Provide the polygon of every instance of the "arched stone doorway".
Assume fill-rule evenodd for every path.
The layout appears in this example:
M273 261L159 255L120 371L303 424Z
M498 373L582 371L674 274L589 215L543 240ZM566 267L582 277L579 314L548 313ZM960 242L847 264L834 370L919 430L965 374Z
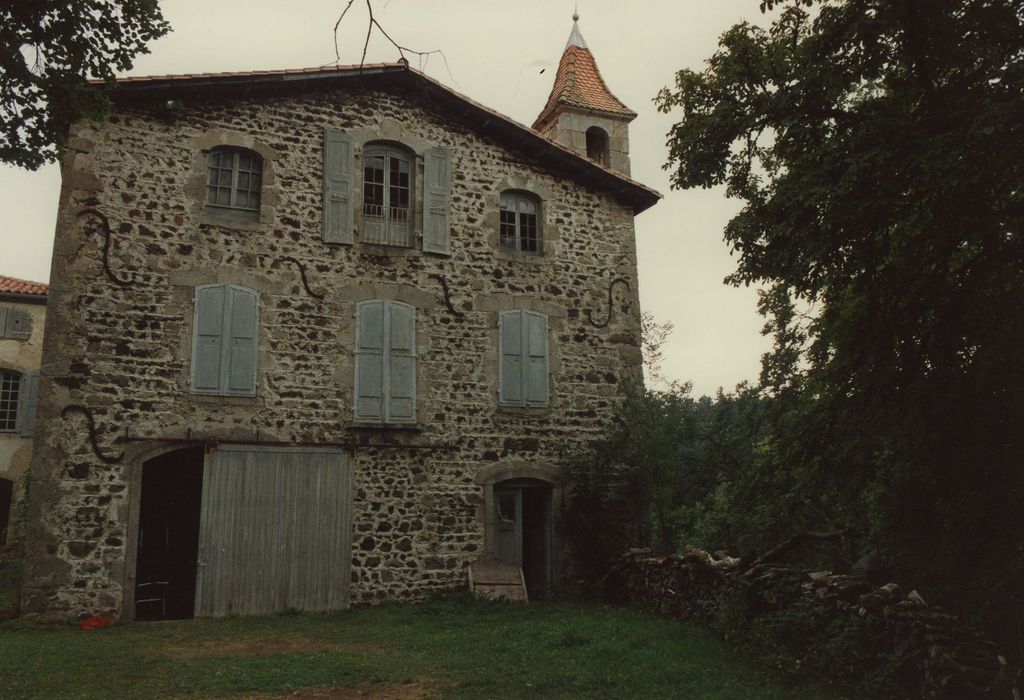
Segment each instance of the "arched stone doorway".
M136 543L133 619L140 620L181 619L193 617L194 608L204 460L204 451L202 445L170 451L147 460L142 464L140 501Z
M519 461L499 463L482 471L476 481L484 487L483 522L484 523L486 556L522 567L530 599L542 598L548 595L560 571L560 542L555 524L562 502L563 478L559 469L551 465Z

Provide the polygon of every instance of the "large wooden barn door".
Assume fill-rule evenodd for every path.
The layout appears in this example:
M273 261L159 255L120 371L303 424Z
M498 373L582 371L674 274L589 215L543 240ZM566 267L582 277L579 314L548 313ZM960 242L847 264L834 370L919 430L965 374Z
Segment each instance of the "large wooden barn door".
M345 608L349 600L352 490L350 464L345 454L337 450L305 448L256 448L248 446L220 446L207 457L203 482L195 611L196 616L269 613L290 608L308 610Z

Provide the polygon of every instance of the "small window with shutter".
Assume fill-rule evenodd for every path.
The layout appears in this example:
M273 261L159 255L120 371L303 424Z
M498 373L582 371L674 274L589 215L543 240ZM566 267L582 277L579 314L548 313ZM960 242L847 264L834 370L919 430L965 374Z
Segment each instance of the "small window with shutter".
M548 339L547 316L527 310L516 309L501 312L499 318L499 339L500 353L499 376L499 404L506 406L536 407L548 405Z
M357 308L354 417L356 421L387 424L414 423L416 419L416 381L415 308L404 303L387 300L371 300L358 303Z
M31 315L21 309L0 307L0 338L4 338L18 340L27 340L31 337L32 321Z
M202 285L196 288L193 330L193 346L191 376L192 392L203 394L243 396L256 396L256 360L258 341L259 309L258 292L241 286L227 284Z
M402 149L388 145L372 143L366 145L363 155L362 222L360 232L362 242L383 245L406 247L412 246L413 198L413 157Z

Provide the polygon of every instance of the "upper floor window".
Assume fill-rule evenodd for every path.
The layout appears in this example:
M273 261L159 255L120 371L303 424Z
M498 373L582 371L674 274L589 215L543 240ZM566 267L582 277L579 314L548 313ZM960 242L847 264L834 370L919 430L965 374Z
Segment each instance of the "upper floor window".
M17 428L17 421L21 390L21 374L10 370L0 370L0 432L14 432Z
M499 322L500 363L499 368L499 401L500 405L530 407L548 405L548 335L547 316L539 313L520 309L500 311Z
M412 202L413 184L412 180L413 160L407 152L396 147L379 144L367 144L363 154L362 242L407 247L412 246Z
M355 403L354 414L357 421L388 423L411 423L415 421L416 387L415 308L404 303L387 300L361 301L357 306L357 328L355 374Z
M593 126L588 128L585 135L586 139L587 157L605 166L609 166L609 140L607 132L599 127Z
M541 253L539 222L539 202L534 196L523 193L507 192L502 194L500 202L500 244L502 248L530 253Z
M259 315L258 293L254 290L230 284L213 284L196 287L191 376L193 393L246 396L255 396Z
M208 207L228 216L244 220L258 220L261 202L260 197L262 182L262 158L257 154L248 150L237 148L224 147L211 150L208 157L207 202Z
M28 340L31 334L32 320L29 314L21 309L0 307L0 338L20 340Z

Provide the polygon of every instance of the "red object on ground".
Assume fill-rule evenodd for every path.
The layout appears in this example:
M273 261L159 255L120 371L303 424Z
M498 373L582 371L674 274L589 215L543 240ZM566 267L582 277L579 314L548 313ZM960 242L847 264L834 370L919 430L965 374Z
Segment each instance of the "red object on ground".
M92 616L81 621L80 625L80 629L85 630L94 630L109 626L112 622L112 619L108 616Z

